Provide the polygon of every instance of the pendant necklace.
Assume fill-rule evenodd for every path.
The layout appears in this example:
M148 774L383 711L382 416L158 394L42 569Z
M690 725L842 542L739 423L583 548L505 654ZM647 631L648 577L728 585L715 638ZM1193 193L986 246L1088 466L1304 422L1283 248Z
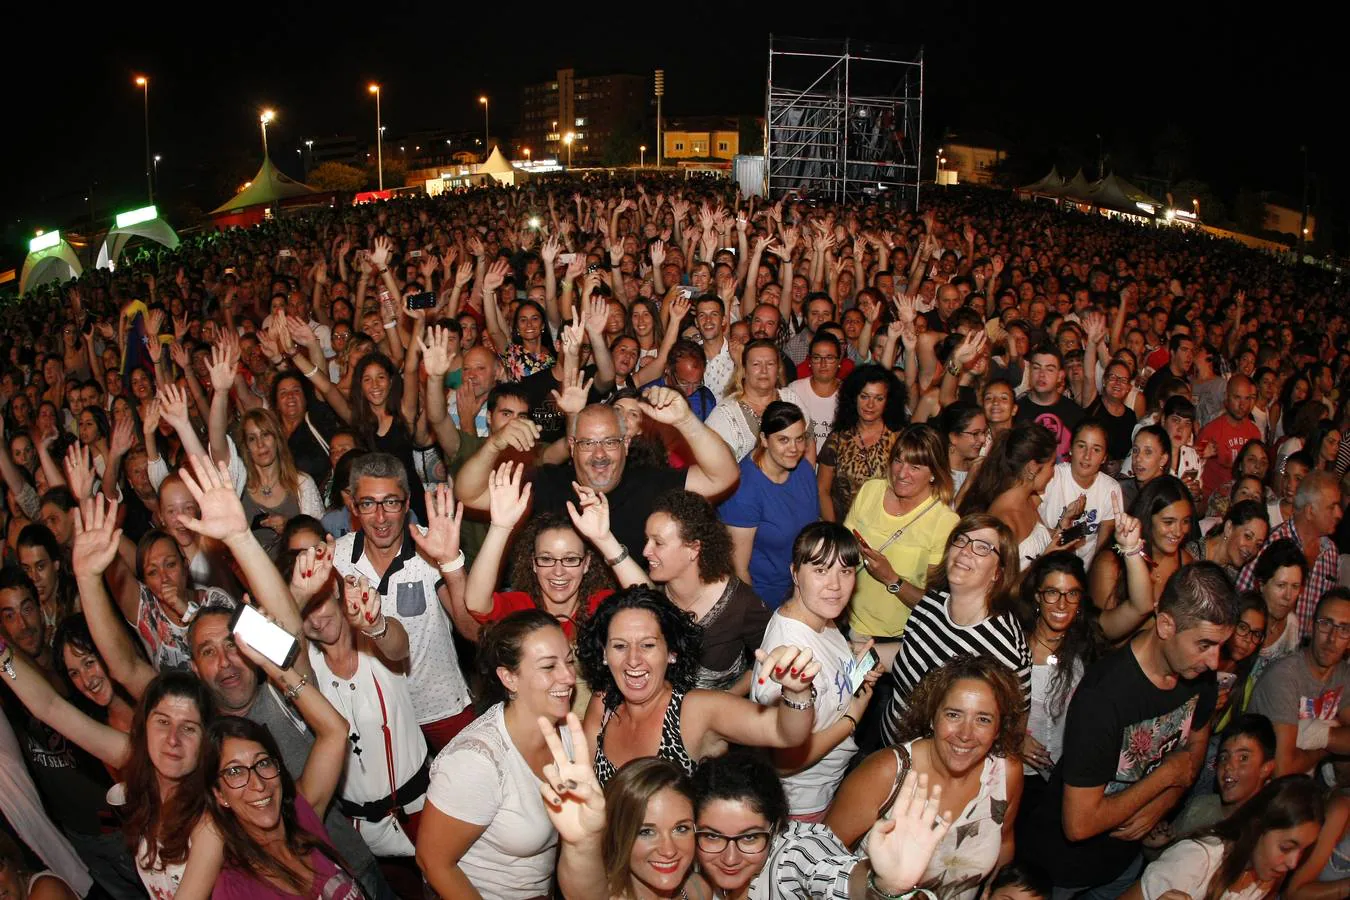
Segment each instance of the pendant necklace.
M1061 636L1060 642L1053 645L1047 642L1038 635L1034 639L1050 652L1047 657L1047 663L1052 666L1057 665L1059 661L1057 651L1059 644L1064 640Z

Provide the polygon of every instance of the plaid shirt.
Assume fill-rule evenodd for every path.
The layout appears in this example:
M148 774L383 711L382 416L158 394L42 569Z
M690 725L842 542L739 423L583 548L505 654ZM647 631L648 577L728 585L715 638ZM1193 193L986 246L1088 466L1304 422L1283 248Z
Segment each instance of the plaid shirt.
M1301 635L1307 635L1312 633L1316 605L1324 593L1338 584L1339 566L1339 555L1335 544L1328 536L1320 536L1319 541L1319 553L1305 580L1295 608ZM1291 517L1271 531L1263 548L1280 539L1290 539L1302 547L1302 542ZM1241 571L1237 584L1238 591L1257 589L1255 568L1260 553Z

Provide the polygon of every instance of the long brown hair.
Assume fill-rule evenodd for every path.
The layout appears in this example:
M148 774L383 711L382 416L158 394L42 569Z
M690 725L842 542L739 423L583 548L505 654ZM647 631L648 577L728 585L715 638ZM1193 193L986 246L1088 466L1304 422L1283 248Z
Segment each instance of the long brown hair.
M602 850L602 857L606 873L608 891L611 897L622 898L631 896L631 857L633 845L645 819L649 801L662 790L671 789L688 798L693 810L693 791L688 777L678 765L668 760L656 757L644 757L629 762L606 784L604 793L608 819Z
M1192 838L1217 837L1222 841L1224 849L1223 861L1211 877L1204 900L1219 900L1237 881L1250 861L1257 842L1266 832L1295 827L1311 821L1321 827L1325 814L1323 793L1307 775L1286 775L1270 782L1229 817Z
M274 440L279 471L278 484L290 495L299 499L299 474L288 444L288 439L275 412L264 408L255 408L244 413L239 426L240 447L247 474L247 489L254 490L261 486L261 474L248 447L246 429L251 424L258 428L260 432L271 435Z
M129 735L132 754L123 768L126 786L127 814L123 827L128 846L135 852L143 838L146 843L145 855L138 861L147 869L186 862L191 831L205 809L202 792L186 780L166 803L160 795L157 774L149 755L146 727L148 716L163 699L170 697L188 699L196 705L202 722L203 732L214 715L213 700L205 684L196 676L188 672L170 671L160 675L150 682L135 709Z

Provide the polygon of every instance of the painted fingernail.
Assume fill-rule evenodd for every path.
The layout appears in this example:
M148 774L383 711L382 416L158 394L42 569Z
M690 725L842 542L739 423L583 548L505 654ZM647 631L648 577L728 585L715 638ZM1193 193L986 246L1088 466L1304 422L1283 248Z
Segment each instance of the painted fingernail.
M790 674L794 676L797 675L798 671L796 668L792 668L791 670L790 668Z
M765 677L761 677L758 679L758 683L762 685L766 683L766 681Z

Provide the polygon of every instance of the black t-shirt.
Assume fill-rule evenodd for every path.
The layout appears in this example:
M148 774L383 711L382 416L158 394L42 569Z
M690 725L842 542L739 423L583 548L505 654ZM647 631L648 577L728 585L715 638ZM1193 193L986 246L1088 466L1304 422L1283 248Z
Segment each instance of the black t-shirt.
M1126 405L1120 416L1112 416L1098 397L1085 414L1101 421L1105 427L1107 442L1107 460L1122 461L1131 454L1133 430L1137 420L1136 412Z
M338 426L334 415L330 408L323 404L315 402L309 408L307 415L308 422L302 421L288 438L288 445L298 470L310 475L318 488L322 489L331 471L329 452L314 434L315 429L325 442L330 441ZM309 427L312 423L314 430Z
M645 524L657 497L669 489L682 489L685 485L686 470L652 468L627 464L620 482L607 493L610 509L610 523L613 534L639 563L645 566L642 549L645 544ZM565 502L579 502L571 484L577 478L574 466L570 460L566 463L542 466L535 476L533 514L552 512L567 516Z
M1104 786L1107 796L1124 791L1151 773L1166 755L1182 747L1191 733L1207 723L1217 700L1217 684L1212 672L1193 680L1180 680L1172 690L1160 690L1144 673L1130 645L1103 658L1088 670L1072 698L1067 715L1062 753L1040 808L1027 811L1031 818L1027 826L1041 838L1019 852L1048 870L1057 888L1085 888L1109 883L1123 872L1140 851L1140 842L1120 840L1105 833L1077 842L1069 842L1063 834L1062 815L1064 785L1086 788Z
M541 442L552 443L564 437L566 432L566 415L557 407L552 395L552 391L561 391L561 382L553 375L553 366L521 379L521 386L528 396L530 405L530 417L541 429Z
M104 766L92 756L30 714L7 691L3 709L13 727L31 774L46 807L58 823L76 834L95 836L117 830L120 821L105 796L114 783ZM99 719L98 710L76 697L70 701L91 717Z
M1018 411L1014 420L1016 424L1039 423L1048 428L1057 440L1058 461L1067 461L1070 447L1073 429L1084 416L1083 408L1066 395L1062 395L1054 404L1046 406L1036 403L1029 393L1018 399Z

